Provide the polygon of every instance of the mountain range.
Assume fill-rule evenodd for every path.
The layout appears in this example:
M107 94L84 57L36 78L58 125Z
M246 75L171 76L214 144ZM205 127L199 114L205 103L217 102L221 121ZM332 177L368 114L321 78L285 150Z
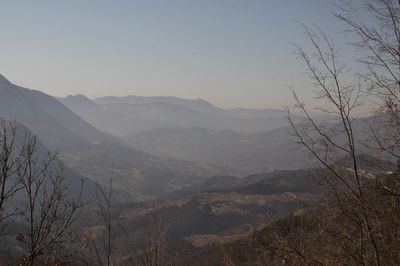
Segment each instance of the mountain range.
M101 130L118 136L135 149L159 156L164 156L181 160L187 160L203 164L215 165L228 171L223 174L247 175L259 172L266 172L278 169L296 169L310 166L308 158L303 150L298 148L292 136L293 132L287 125L287 111L276 109L257 110L253 109L225 109L219 108L201 99L190 100L173 97L143 97L137 96L115 97L104 97L91 100L81 94L60 99L62 103L87 121Z
M253 109L225 109L217 107L202 99L191 100L174 97L143 97L137 96L115 97L104 97L92 100L83 95L69 96L57 99L40 91L25 88L13 84L4 77L0 75L0 116L16 120L37 135L48 149L59 151L61 160L70 168L88 179L105 185L112 175L115 188L131 195L135 199L146 199L160 196L184 187L200 183L207 178L217 175L233 175L240 176L286 169L302 169L311 165L306 152L297 145L292 137L293 132L287 125L286 110L272 109L259 110Z
M87 178L103 183L109 179L110 175L114 176L114 186L130 193L136 198L144 198L165 193L198 182L208 177L225 171L209 165L188 162L149 154L130 147L113 135L103 132L93 126L62 104L59 100L42 92L21 87L13 84L4 77L0 75L0 116L10 119L15 119L37 135L44 145L51 150L58 150L61 158L65 164Z
M145 131L153 129L164 128L174 129L198 127L207 128L215 130L232 130L245 133L250 133L261 132L281 127L287 125L287 114L286 110L272 109L259 110L253 109L224 109L216 107L204 100L200 99L194 100L171 97L143 97L137 96L115 97L104 97L92 100L82 95L75 95L59 99L62 103L87 121L103 131L119 136L124 136L136 132Z

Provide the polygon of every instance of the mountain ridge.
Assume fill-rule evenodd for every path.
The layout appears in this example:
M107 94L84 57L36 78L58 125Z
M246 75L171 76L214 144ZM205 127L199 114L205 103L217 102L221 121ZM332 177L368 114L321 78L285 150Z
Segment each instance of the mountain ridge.
M229 129L246 133L251 133L260 132L277 128L287 125L287 113L285 110L273 109L267 109L263 110L239 108L235 109L225 109L217 107L202 99L186 99L175 97L154 97L132 96L121 97L109 96L91 100L86 97L83 101L81 95L75 96L68 96L64 98L59 98L60 101L87 121L101 130L120 137L127 135L131 133L161 128L181 128L202 127L217 130Z
M159 195L192 183L198 182L203 178L216 174L219 170L211 165L199 164L153 155L131 148L118 138L97 129L61 103L59 100L42 92L21 87L3 80L0 84L0 116L15 119L26 126L43 141L44 145L51 150L59 150L61 159L70 167L76 170L84 176L103 183L108 179L114 164L115 166L115 185L140 197Z

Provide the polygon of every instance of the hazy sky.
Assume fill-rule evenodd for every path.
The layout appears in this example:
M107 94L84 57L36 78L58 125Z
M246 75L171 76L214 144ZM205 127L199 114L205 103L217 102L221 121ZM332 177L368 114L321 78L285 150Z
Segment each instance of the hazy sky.
M124 0L28 0L3 0L0 7L0 72L15 83L26 87L38 89L55 96L82 93L92 98L107 95L171 95L188 98L203 98L217 105L225 107L255 107L260 108L285 106L291 101L289 88L293 86L302 93L309 91L310 84L303 74L302 64L293 54L292 41L304 45L305 41L299 21L307 24L316 23L329 33L336 34L342 25L331 16L334 1L324 0Z

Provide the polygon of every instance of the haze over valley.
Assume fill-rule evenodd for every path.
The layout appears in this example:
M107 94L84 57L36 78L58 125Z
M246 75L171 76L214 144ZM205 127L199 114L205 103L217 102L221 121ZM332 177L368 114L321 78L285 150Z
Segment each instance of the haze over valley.
M364 265L373 266L400 265L400 1L389 0L309 1L270 0L225 0L79 1L2 1L0 16L0 266L157 266Z

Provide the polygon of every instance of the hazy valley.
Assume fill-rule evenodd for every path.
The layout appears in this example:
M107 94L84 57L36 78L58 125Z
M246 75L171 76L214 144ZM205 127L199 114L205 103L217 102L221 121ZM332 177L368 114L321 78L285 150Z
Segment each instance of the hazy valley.
M149 1L2 1L0 20L0 266L244 266L327 265L394 266L400 264L400 0L304 1L159 0Z
M111 97L91 100L81 95L57 99L41 92L20 87L1 77L0 84L0 116L21 123L20 133L27 129L37 135L43 146L50 150L57 150L63 163L68 185L73 187L75 197L82 179L84 181L83 194L88 209L83 216L83 228L95 228L103 225L95 207L98 200L97 184L107 187L110 178L112 178L115 201L120 205L114 219L122 224L136 244L143 240L148 219L153 216L169 225L168 244L188 243L197 247L220 242L226 238L231 242L246 237L250 228L261 228L266 222L267 212L273 220L284 217L291 211L300 207L298 200L314 193L306 174L300 171L271 172L280 169L303 169L310 166L308 159L300 160L306 153L296 150L296 143L292 142L290 128L286 126L286 112L282 110L219 109L202 100L189 100L166 97L137 97L115 98ZM284 166L289 158L295 162L289 167ZM119 244L127 241L123 236L119 236ZM251 173L273 173L249 176ZM138 201L151 199L155 201Z

